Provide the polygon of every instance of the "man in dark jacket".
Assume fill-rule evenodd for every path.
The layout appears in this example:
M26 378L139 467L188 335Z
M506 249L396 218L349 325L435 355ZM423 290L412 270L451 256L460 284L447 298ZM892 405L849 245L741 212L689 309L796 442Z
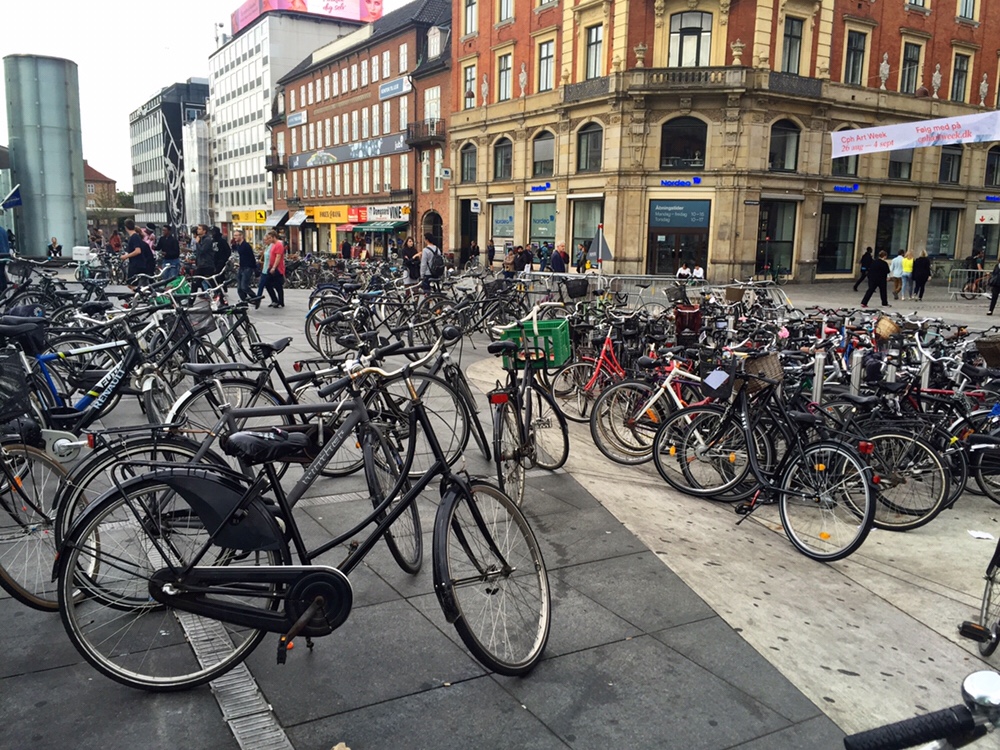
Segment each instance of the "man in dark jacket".
M233 233L233 239L232 250L236 252L239 260L239 266L237 274L237 289L240 299L244 301L251 297L250 289L257 263L255 254L251 245L245 241L243 230L236 229Z
M519 245L515 248L514 271L517 273L523 272L528 264L528 257L523 246Z
M857 291L859 286L866 279L870 267L874 259L872 247L868 246L860 260L860 275L854 286L854 291Z
M195 274L199 276L210 277L215 274L215 259L214 242L207 225L201 223L195 227L195 238L196 244L194 252L195 258ZM206 281L204 288L208 288Z
M180 272L180 250L178 240L173 236L172 229L169 225L165 224L161 227L162 233L156 244L156 250L162 260L162 264L165 270L163 278L165 280L172 279L178 276Z
M873 261L868 271L868 289L861 302L861 307L866 307L877 288L879 290L881 298L881 305L884 307L892 307L887 301L887 280L890 272L889 265L886 259L888 256L886 250L879 251L878 259Z

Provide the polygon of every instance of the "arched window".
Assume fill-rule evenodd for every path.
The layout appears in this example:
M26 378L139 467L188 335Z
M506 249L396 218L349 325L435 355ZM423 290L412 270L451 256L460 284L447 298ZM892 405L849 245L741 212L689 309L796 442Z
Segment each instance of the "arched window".
M534 177L552 176L554 164L554 135L548 131L543 131L533 140L533 169L532 173Z
M797 167L797 160L800 131L799 127L792 121L785 119L776 122L772 125L768 158L770 171L795 171Z
M592 122L584 126L578 134L577 172L595 172L600 171L602 164L603 129L599 124Z
M693 117L679 117L670 120L662 126L661 137L661 152L660 165L661 169L703 169L706 150L707 126L703 121Z
M710 65L712 14L703 12L684 12L672 15L670 21L670 37L668 59L668 67L705 67Z
M984 186L989 187L1000 187L1000 146L995 146L989 149L987 156L986 171L985 175Z
M493 178L496 180L508 180L512 178L512 144L510 140L506 138L501 138L494 146L494 171Z
M476 182L477 178L477 172L476 168L477 158L477 149L473 144L469 143L462 147L460 151L461 179L461 183Z

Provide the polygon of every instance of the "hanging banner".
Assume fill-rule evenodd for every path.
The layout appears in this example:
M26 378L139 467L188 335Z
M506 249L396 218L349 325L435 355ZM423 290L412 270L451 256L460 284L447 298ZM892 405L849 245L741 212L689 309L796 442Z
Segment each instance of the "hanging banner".
M838 131L831 133L833 147L832 158L868 153L953 144L1000 140L1000 110L985 113L898 124L872 128Z

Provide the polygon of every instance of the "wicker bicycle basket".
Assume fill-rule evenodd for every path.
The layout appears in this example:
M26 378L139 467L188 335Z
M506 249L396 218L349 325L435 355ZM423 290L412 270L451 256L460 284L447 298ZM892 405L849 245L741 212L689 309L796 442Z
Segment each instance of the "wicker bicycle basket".
M726 303L731 304L737 303L742 301L744 297L744 289L741 287L725 287L725 299Z
M775 351L761 356L745 360L744 367L744 372L748 374L753 375L773 381L782 382L784 377L784 371L779 356ZM752 378L745 381L748 395L752 395L767 387L769 383L756 378Z
M0 349L0 422L7 422L13 419L33 413L23 365L19 352L13 348Z
M881 317L878 321L875 327L875 334L877 338L887 340L893 336L898 335L901 331L900 326L890 318L885 317Z
M1000 368L1000 336L984 336L977 339L975 343L977 350L982 357L987 366L993 368Z

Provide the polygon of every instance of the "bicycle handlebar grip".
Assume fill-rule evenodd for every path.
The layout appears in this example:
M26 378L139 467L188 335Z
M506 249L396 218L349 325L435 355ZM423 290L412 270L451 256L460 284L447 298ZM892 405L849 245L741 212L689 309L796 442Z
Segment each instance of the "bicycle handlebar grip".
M975 722L969 708L963 704L880 727L843 738L845 750L900 750L976 729Z
M321 398L325 398L345 388L350 384L352 380L350 376L345 376L324 386L318 390L318 394Z
M371 355L373 360L379 360L397 353L404 349L406 346L406 342L402 341L397 341L374 350Z

